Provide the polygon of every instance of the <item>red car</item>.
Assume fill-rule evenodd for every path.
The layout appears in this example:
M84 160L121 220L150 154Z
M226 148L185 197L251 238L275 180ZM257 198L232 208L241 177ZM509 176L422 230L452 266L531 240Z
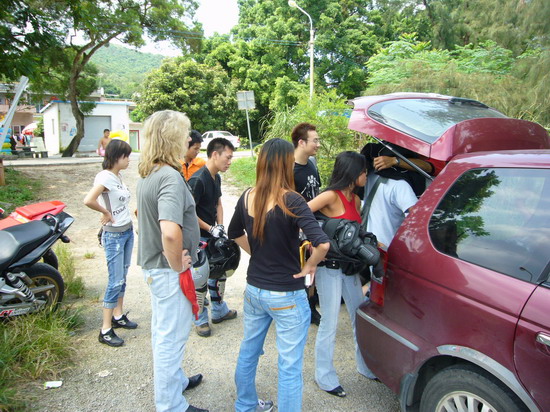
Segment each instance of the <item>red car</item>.
M357 310L357 337L364 359L371 370L398 395L402 411L550 411L550 140L547 132L537 124L510 118L476 101L429 94L395 94L355 99L349 127L415 151L444 166L406 217L385 254L384 272L371 279L371 300Z

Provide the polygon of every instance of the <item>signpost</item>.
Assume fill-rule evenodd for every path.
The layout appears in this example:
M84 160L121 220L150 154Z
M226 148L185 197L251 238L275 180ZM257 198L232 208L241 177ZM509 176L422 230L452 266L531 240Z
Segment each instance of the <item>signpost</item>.
M248 136L251 153L252 157L254 157L252 142L252 138L251 134L249 118L248 111L249 110L255 109L255 100L253 91L241 91L237 92L237 96L238 110L246 110L246 115L248 131Z

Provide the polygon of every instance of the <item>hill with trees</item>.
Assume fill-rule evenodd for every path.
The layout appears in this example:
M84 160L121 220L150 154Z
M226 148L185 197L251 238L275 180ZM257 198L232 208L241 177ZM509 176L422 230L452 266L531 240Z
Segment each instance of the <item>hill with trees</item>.
M117 95L122 98L132 98L133 93L137 92L145 78L147 73L160 67L165 56L149 53L144 53L122 46L111 44L109 46L99 49L90 60L98 68L98 82L99 86L104 88L106 94L110 94Z

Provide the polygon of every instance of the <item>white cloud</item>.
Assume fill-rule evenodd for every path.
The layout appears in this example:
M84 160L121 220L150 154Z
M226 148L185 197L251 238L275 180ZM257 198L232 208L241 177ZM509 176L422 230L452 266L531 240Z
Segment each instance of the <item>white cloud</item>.
M200 5L196 14L196 19L203 24L203 28L206 36L208 37L216 32L220 34L228 34L232 27L238 23L238 9L237 0L199 0Z

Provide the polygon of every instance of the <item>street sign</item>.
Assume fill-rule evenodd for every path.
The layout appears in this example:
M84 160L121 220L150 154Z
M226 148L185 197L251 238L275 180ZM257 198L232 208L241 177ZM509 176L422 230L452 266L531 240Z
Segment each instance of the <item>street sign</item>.
M254 91L241 91L237 93L238 110L246 110L246 115L248 131L248 136L251 154L253 158L254 157L252 141L248 111L249 110L255 109Z
M237 92L237 97L238 109L241 110L250 110L255 109L255 101L254 92L252 91L239 91L241 92Z

